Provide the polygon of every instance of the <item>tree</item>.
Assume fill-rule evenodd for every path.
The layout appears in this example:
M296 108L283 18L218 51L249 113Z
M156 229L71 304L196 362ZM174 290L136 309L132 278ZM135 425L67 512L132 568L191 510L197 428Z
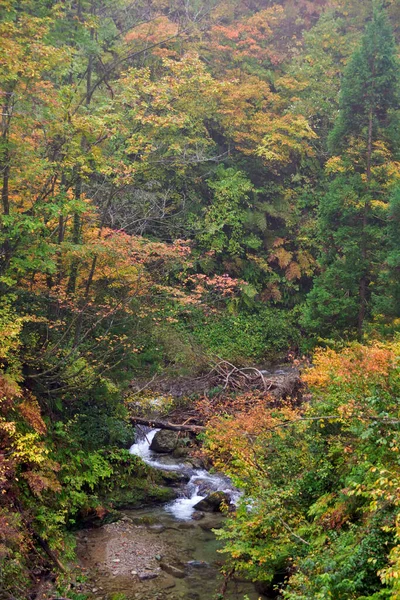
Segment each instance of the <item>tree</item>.
M386 241L385 247L386 255L380 275L376 293L374 295L374 312L376 317L381 319L383 316L386 321L398 318L400 315L400 189L397 185L391 194L387 217L388 223Z
M309 297L307 321L310 325L314 314L320 324L320 315L337 319L338 309L346 311L346 297L352 300L352 309L342 315L340 329L345 325L351 329L356 325L358 336L362 336L364 321L370 309L370 299L382 258L379 252L385 233L385 220L382 215L387 207L387 194L390 186L397 177L397 169L393 162L396 156L400 139L396 127L396 111L399 107L398 68L395 43L390 25L381 4L377 3L373 8L373 14L362 38L360 47L352 56L345 70L340 99L340 112L329 140L331 150L340 154L328 160L328 169L334 176L327 193L321 202L319 213L320 232L323 243L323 254L321 258L322 273ZM334 286L335 274L340 278L347 261L346 284ZM348 204L349 186L353 186L351 205ZM357 316L354 315L355 290L357 290ZM358 252L349 253L349 247L353 249L356 242L358 247Z

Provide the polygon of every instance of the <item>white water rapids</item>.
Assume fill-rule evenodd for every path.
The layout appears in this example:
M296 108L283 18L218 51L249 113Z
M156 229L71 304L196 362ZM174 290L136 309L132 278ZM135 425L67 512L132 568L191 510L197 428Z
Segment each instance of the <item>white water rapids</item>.
M238 491L234 489L228 478L221 475L211 474L207 471L203 469L197 469L170 457L154 452L150 449L150 445L154 437L159 430L158 429L148 430L137 428L137 437L136 442L130 447L130 453L139 457L150 466L160 469L174 471L183 473L190 477L189 481L183 485L181 492L181 497L165 505L165 510L179 520L190 520L195 510L194 506L208 495L211 491L222 491L228 494L232 503L236 502L240 495Z

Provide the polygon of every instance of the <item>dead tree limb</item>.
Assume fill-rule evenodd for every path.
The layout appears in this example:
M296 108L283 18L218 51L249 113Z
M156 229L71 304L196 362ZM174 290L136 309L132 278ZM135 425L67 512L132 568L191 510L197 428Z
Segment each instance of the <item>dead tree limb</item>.
M163 429L180 432L185 431L195 433L199 433L205 430L205 426L195 425L179 424L167 423L162 421L147 419L139 417L132 416L130 419L133 425L142 425L156 429Z

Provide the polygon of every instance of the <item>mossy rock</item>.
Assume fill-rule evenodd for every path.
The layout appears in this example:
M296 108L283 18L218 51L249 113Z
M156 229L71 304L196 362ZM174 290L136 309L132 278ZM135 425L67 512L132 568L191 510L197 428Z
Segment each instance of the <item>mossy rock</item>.
M167 502L176 498L176 491L166 486L171 483L165 479L160 471L145 464L142 460L137 457L127 455L127 453L121 453L121 457L114 461L112 478L105 480L96 490L97 495L106 507L111 507L115 509L123 509L138 508L146 504L161 503Z
M176 491L169 487L155 484L147 481L141 481L131 488L124 488L116 489L107 497L107 501L111 503L116 509L129 509L138 508L146 504L169 502L177 497Z
M159 453L171 453L177 448L179 440L179 433L174 431L164 430L159 430L155 435L151 443L150 448L152 450Z
M190 450L187 446L182 446L178 445L178 447L177 447L173 450L172 455L175 458L186 458L189 456Z
M190 475L189 474L177 471L161 470L160 469L159 473L164 483L168 485L178 485L183 483L187 483L190 479Z
M216 491L211 493L205 498L196 504L194 507L197 510L207 512L217 512L221 511L223 505L229 505L230 501L229 496L224 492L220 491Z

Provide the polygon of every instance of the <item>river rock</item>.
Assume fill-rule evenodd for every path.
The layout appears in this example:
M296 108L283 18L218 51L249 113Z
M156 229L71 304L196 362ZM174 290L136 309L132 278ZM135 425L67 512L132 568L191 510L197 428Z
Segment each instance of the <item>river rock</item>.
M159 574L154 572L143 572L145 573L140 573L139 576L140 581L144 581L153 579L157 578Z
M174 576L173 577L181 579L185 577L186 575L184 570L174 566L167 563L161 562L160 565L161 569L170 575Z
M182 483L186 483L191 479L189 474L177 471L160 470L159 472L161 475L165 483L171 485L178 485Z
M166 430L159 430L155 435L150 445L150 449L156 452L163 453L172 453L178 445L178 438L179 434L177 432Z
M148 530L152 532L153 533L161 533L165 531L165 526L161 524L153 524L149 526L148 525Z
M196 527L194 523L188 522L183 522L178 524L178 529L182 530L186 530L193 529Z
M168 590L173 588L176 587L176 583L174 579L171 575L166 574L163 579L158 582L157 587L160 590Z
M210 565L206 561L192 560L186 563L189 567L196 568L208 568Z
M207 520L203 521L199 525L202 530L206 532L210 532L216 529L220 529L222 526L222 524L220 520L216 521L210 520L212 521Z
M210 481L206 479L202 479L200 478L195 480L195 483L198 488L198 494L207 496L214 492L213 491L210 486Z
M221 511L221 506L224 504L230 505L230 499L227 493L221 491L217 491L211 493L205 498L196 504L193 509L206 512L217 512Z
M180 459L181 458L185 458L188 456L190 449L185 446L179 446L175 448L172 454L174 458Z
M199 469L204 469L205 467L205 465L203 460L197 457L190 457L190 462L194 468Z
M192 518L193 520L198 521L204 518L205 516L205 514L204 513L200 511L195 511L197 512L193 513Z

